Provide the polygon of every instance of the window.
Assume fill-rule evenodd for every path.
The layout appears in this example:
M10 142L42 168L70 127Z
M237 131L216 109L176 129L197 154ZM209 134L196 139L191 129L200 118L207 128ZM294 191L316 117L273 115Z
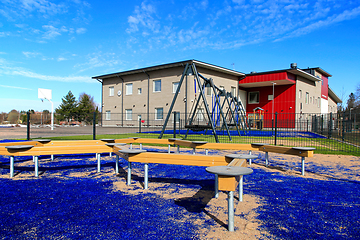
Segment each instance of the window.
M249 92L249 96L248 103L250 104L254 104L259 103L259 92Z
M273 95L268 95L268 100L273 100Z
M306 92L305 100L305 104L309 104L309 94L310 93Z
M300 105L300 110L302 110L303 106L301 102Z
M125 118L127 120L132 120L132 109L126 109L125 112L126 113Z
M112 86L113 87L109 87L109 96L114 96L114 87Z
M179 86L179 82L173 82L172 85L172 93L176 93L177 90Z
M317 105L319 109L320 107L320 100L321 102L320 97L318 97Z
M236 87L231 86L231 93L233 97L236 97L237 96L236 91Z
M180 121L180 112L176 112L176 116L175 117L176 123L179 123Z
M153 92L161 92L161 80L154 80L153 83Z
M126 95L131 95L132 93L133 85L134 84L130 83L125 85L126 87Z
M142 88L138 88L138 94L140 95L142 92Z
M206 94L207 96L211 96L212 92L212 89L209 83L208 85L207 83L206 88Z
M107 112L106 110L105 116L105 120L111 120L111 112L109 109Z
M303 98L302 97L302 90L299 90L299 99Z
M155 120L163 120L163 108L155 108Z
M198 122L203 121L204 121L204 109L200 108L199 108L197 112L196 119Z

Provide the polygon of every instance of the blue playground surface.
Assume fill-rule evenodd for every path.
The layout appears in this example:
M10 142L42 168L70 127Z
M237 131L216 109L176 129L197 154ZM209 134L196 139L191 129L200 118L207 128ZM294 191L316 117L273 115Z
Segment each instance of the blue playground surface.
M9 174L9 157L0 156L0 202L0 239L19 239L32 238L55 239L63 238L69 239L198 239L197 230L213 227L221 227L215 219L196 221L205 217L204 206L204 199L195 196L176 199L163 197L150 193L132 194L124 190L114 189L114 182L125 181L127 164L125 160L120 161L120 175L113 174L115 158L102 158L102 172L96 173L96 163L94 154L57 156L53 162L46 156L41 157L40 172L45 172L38 178L33 177L32 157L17 157L15 165L29 161L28 165L14 167L21 173L12 179L8 178ZM360 183L351 177L342 179L331 177L334 171L341 171L345 174L351 170L344 167L340 169L320 168L309 160L307 168L312 172L329 176L327 180L320 180L298 175L287 175L280 171L270 172L263 168L254 168L254 173L245 177L243 193L258 196L263 201L256 210L261 230L268 233L261 239L360 239ZM179 192L185 188L200 192L210 200L213 195L214 176L206 172L204 167L149 164L149 188L153 182L166 183L166 186L154 190L165 191L170 187L172 192ZM141 172L133 175L132 190L142 190L135 182L143 180L143 165L134 163L133 167ZM300 168L300 162L296 165L288 165L280 158L274 158L270 161L284 169ZM158 151L154 148L145 147L149 151ZM216 150L211 150L209 154L217 154ZM227 206L218 206L223 210ZM29 177L22 177L26 173Z
M304 131L277 131L277 137L286 137L307 138L325 138L327 137L312 132ZM257 130L245 131L241 130L240 132L240 136L244 136L265 137L272 137L275 135L275 131L267 131ZM189 130L188 134L191 135L213 135L212 130L207 130L197 131ZM216 134L220 136L223 135L227 135L227 131L223 130L219 131L220 130L216 130ZM187 131L188 130L176 130L176 134L185 135ZM140 133L148 133L159 134L162 132L160 131L143 131ZM231 136L239 136L238 132L236 131L233 130L229 131ZM165 129L164 134L172 134L175 132L172 130L166 130Z

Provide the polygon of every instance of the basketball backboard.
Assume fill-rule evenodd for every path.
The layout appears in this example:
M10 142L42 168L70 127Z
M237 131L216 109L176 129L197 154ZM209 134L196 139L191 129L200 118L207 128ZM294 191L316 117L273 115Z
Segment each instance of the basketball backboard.
M52 98L52 90L50 89L46 89L38 88L38 98L43 99L51 100Z

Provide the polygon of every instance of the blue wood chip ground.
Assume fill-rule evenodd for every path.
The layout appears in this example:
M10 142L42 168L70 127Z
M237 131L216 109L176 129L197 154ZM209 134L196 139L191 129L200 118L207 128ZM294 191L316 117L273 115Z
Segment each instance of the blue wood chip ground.
M119 176L104 173L114 171L114 158L102 161L102 174L96 172L96 162L93 155L62 156L53 162L41 157L40 172L44 172L37 180L33 175L33 167L31 158L27 157L16 158L15 169L22 172L13 179L9 179L8 158L4 157L0 158L0 202L0 239L34 238L53 239L63 238L68 239L186 239L195 239L199 237L197 233L199 229L219 227L219 223L212 219L193 224L198 219L204 219L204 201L194 198L169 199L150 193L133 195L124 191L114 190L113 181L125 181L126 161L121 162L122 171ZM349 178L321 180L297 175L288 175L281 171L269 171L261 167L254 167L254 173L245 177L244 193L255 195L262 200L261 206L255 209L261 230L268 233L262 236L263 239L273 238L282 239L360 239L360 182ZM170 165L150 164L149 185L153 182L169 183L158 189L172 187L174 192L185 188L207 192L210 197L213 193L213 175L207 173L203 167L191 167ZM337 169L323 168L310 163L311 172L332 176L332 172L349 170L344 167ZM285 169L301 166L286 165L285 161L271 159ZM142 181L142 173L134 176L133 182ZM134 163L134 169L143 169L142 165ZM22 165L21 161L29 165Z

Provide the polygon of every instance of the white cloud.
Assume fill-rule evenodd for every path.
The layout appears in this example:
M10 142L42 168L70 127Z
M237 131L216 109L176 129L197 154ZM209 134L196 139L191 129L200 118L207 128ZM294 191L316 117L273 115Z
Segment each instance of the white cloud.
M156 11L155 7L151 4L147 4L144 2L142 2L140 7L138 6L135 7L134 14L128 17L129 28L127 30L128 33L136 32L139 31L139 27L143 27L148 30L150 30L153 32L158 32L159 30L160 24L158 20L154 19L154 16Z
M59 61L66 61L67 59L63 57L60 57L56 60Z
M93 82L89 76L64 76L66 77L58 76L46 75L33 72L33 71L20 67L14 67L7 63L4 59L0 58L0 74L7 75L11 75L20 76L24 77L37 79L47 81L69 82L76 82L93 83Z
M34 90L32 89L22 87L14 86L0 85L0 87L7 88L17 89L28 90Z
M288 34L284 37L274 40L276 41L280 41L289 38L296 37L307 34L321 28L340 22L352 19L356 17L360 16L360 7L350 10L346 10L342 13L333 15L329 17L324 20L320 20L304 27L297 29L294 31Z
M78 28L76 31L77 34L83 34L88 30L85 28Z
M23 52L25 51L21 52L28 58L33 58L39 56L43 55L42 54L37 52Z
M115 53L110 52L108 53L97 52L95 53L89 54L87 57L87 62L79 64L76 64L74 67L78 69L79 72L83 72L91 69L99 67L103 67L112 68L121 64L121 62Z
M62 28L57 28L51 25L44 25L43 28L46 32L44 33L43 38L48 39L53 39L65 32L68 32L68 29L64 26L60 27Z

